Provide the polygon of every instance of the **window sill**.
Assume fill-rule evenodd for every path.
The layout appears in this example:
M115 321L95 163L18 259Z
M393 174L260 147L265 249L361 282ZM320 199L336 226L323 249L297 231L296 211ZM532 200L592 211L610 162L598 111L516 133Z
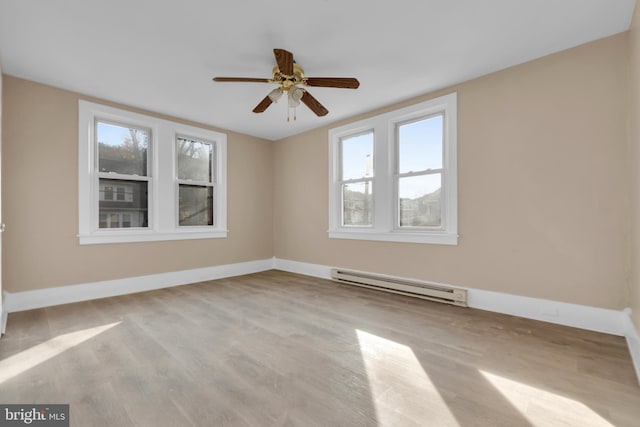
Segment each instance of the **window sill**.
M118 231L102 232L98 232L90 234L82 234L77 236L81 245L121 243L146 242L161 241L182 240L203 239L226 238L228 233L227 230L208 231L196 230L189 231L183 230L167 233L161 233L141 230L143 231L124 232Z
M329 238L338 239L348 239L363 240L380 241L397 242L414 243L429 244L458 245L458 235L444 232L432 232L428 233L422 232L383 232L375 231L353 230L347 231L343 230L337 231L328 231Z

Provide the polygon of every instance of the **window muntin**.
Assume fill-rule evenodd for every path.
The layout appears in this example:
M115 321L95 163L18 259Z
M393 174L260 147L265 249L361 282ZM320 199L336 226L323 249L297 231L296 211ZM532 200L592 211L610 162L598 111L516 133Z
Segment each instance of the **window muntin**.
M213 206L214 200L214 184L213 179L215 144L210 142L178 136L176 142L178 198L178 225L183 227L198 226L214 226Z
M457 245L457 95L455 93L338 127L329 130L329 238L335 238ZM372 176L364 176L363 172L353 173L344 164L350 152L344 149L344 141L365 134L371 135L375 157L371 158ZM370 198L364 198L364 183L369 183ZM365 201L370 210L364 209Z

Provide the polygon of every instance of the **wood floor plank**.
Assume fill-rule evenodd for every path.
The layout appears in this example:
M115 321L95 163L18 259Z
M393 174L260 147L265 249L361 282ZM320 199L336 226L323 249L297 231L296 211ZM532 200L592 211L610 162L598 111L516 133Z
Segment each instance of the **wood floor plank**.
M623 338L477 310L455 307L278 271L268 272L118 297L10 314L7 333L0 342L0 403L70 403L72 425L165 426L439 426L555 426L637 426L640 419L640 388Z

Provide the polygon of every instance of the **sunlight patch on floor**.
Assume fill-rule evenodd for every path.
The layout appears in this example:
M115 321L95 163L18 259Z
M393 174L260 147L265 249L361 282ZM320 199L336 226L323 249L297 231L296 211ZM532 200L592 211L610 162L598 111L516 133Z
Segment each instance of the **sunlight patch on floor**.
M455 426L459 425L447 405L418 360L410 347L360 330L356 330L362 355L368 378L371 395L375 406L378 424L382 426L391 425L405 425L411 422L428 425L438 425Z
M116 322L109 324L95 327L65 334L54 337L47 341L11 356L6 359L0 361L0 384L35 367L40 364L100 334L105 331L114 327L122 322Z
M597 413L581 402L547 391L485 371L478 371L534 426L545 426L554 425L561 421L561 425L592 426L614 427Z

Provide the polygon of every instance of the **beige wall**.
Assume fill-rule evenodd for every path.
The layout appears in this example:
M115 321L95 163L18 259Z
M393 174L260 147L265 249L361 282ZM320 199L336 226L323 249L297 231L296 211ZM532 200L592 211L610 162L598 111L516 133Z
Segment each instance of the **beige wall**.
M619 309L628 305L626 286L628 280L629 180L626 159L627 33L585 45L477 79L440 92L416 98L411 103L454 91L458 92L459 242L457 246L427 245L328 239L327 186L327 127L278 141L274 146L274 248L276 257L305 262L345 267L528 296Z
M640 213L640 97L640 1L636 5L629 36L629 102L629 137L631 152L630 156L632 175L631 179L632 185L632 234L631 264L632 268L631 289L631 299L632 317L636 327L640 332Z
M77 172L77 94L4 75L4 107L3 131L3 213L8 229L4 236L3 279L5 290L12 292L225 264L275 256L305 262L346 267L522 295L618 309L627 306L632 293L635 312L640 312L640 281L631 266L637 264L638 251L634 250L634 263L629 262L630 229L631 163L626 140L638 154L638 10L632 33L607 38L389 107L374 114L457 90L459 107L459 245L449 246L339 240L327 239L327 126L273 143L229 131L229 239L83 246L78 245ZM627 76L630 50L635 79L631 78L636 95L628 98ZM627 124L627 101L631 99L631 121Z
M272 145L261 139L226 131L228 135L228 238L201 240L80 246L77 239L78 225L78 94L4 75L3 103L5 107L2 132L3 148L3 169L2 192L5 222L8 226L3 240L3 285L6 291L13 292L181 270L269 258L273 255L272 216ZM97 102L101 100L82 97Z

